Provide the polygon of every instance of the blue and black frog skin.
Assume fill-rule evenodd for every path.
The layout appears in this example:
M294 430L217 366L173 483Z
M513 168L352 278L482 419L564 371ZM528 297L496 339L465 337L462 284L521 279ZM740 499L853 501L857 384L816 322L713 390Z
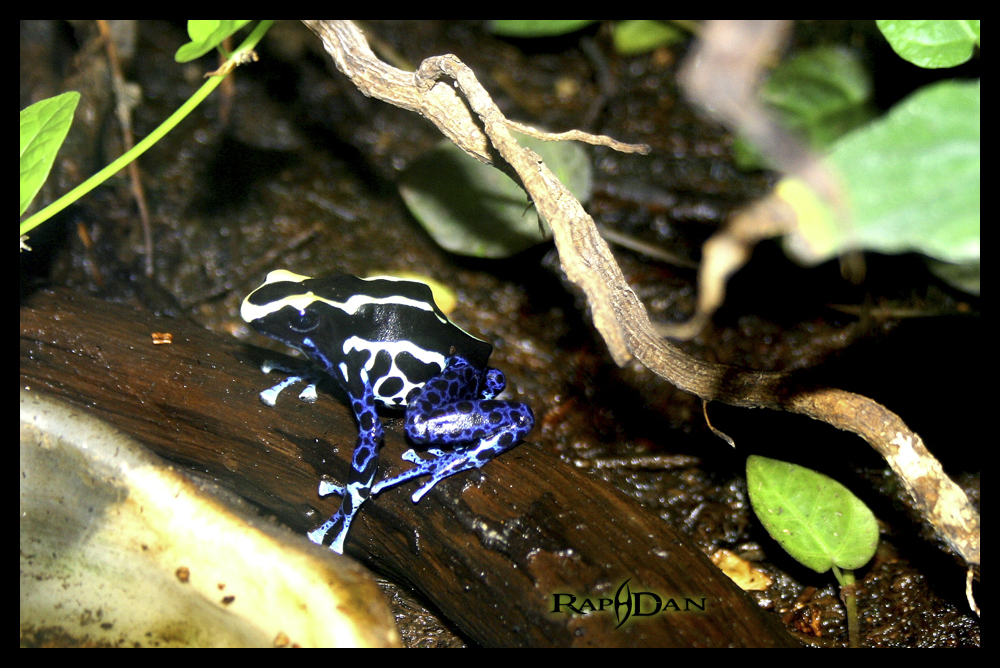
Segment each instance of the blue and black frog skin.
M415 503L440 481L459 472L477 468L518 444L534 426L534 414L526 404L495 399L506 385L502 372L487 366L493 346L470 335L450 322L434 302L430 288L421 282L385 277L362 279L347 274L316 279L281 270L270 272L263 284L244 299L240 316L260 333L300 350L347 392L360 429L347 482L343 487L324 481L319 485L319 495L337 494L343 498L339 511L307 536L341 554L349 528L360 507L370 496L418 477L431 476L411 497ZM405 433L415 444L447 446L447 450L429 447L426 460L410 449L402 457L415 466L392 478L375 482L383 430L375 403L406 410ZM315 402L315 378L293 376L260 394L263 402L273 406L280 391L300 380L311 382L299 398Z

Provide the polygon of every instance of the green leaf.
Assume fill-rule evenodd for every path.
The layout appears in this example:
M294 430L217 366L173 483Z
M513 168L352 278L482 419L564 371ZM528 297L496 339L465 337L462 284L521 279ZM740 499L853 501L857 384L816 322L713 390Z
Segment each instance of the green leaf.
M613 30L613 40L616 51L620 54L628 56L646 53L655 49L676 43L684 39L686 33L670 25L656 20L625 20L615 24Z
M495 34L508 37L531 38L558 36L574 32L596 22L595 20L495 20L488 23L488 30Z
M971 58L974 46L980 45L980 20L877 20L877 25L889 43L899 56L912 63L925 68L940 68L953 67L963 63Z
M875 553L879 537L877 524L874 516L865 504L840 483L818 472L789 463L754 455L747 459L747 481L750 500L755 513L770 534L791 556L804 565L820 573L828 571L834 565L843 569L856 569L868 562Z
M778 112L791 129L805 134L815 148L824 148L842 135L870 120L875 114L869 103L873 91L869 74L855 53L848 49L829 47L818 47L801 53L784 63L774 71L762 88L763 102Z
M179 48L175 56L175 60L180 63L192 61L214 49L228 37L250 22L249 20L188 20L188 31L191 42L185 44Z
M72 123L74 113L80 99L80 93L71 91L36 103L20 112L20 215L26 210L49 175L56 156L67 135Z
M760 97L763 103L775 113L783 126L803 137L814 149L825 150L838 138L870 121L876 115L871 103L872 91L870 76L856 53L848 49L831 47L816 47L802 52L778 65L761 87ZM738 139L733 151L741 169L756 169L769 166L757 150L742 139Z
M839 225L831 217L800 218L800 232L786 238L786 250L804 263L817 263L856 248L891 254L915 251L943 261L958 264L978 262L980 255L980 82L944 81L922 88L892 109L886 116L838 140L829 157L832 168L839 175L851 217L848 225Z
M523 190L502 172L471 157L448 140L410 164L400 179L400 192L410 211L440 246L453 253L477 257L498 258L508 257L546 240L550 234L540 231L537 214ZM545 142L514 133L519 143L535 151L578 199L588 201L591 191L591 164L586 150L575 142Z
M927 264L932 273L958 290L977 296L981 294L981 269L979 260L963 264L954 264L928 260Z

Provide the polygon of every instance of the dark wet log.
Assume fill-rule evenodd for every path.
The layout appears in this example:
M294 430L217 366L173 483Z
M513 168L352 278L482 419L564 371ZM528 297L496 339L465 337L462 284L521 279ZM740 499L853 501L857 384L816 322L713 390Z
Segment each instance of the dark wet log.
M347 539L347 553L393 578L411 583L474 641L488 646L796 646L775 617L761 610L686 539L613 488L578 471L533 444L525 443L479 470L461 474L441 483L417 505L409 501L415 482L387 492L364 505ZM236 491L304 534L336 509L338 498L319 500L315 491L320 474L344 481L357 432L352 416L342 400L325 392L314 406L296 400L292 391L281 396L275 409L264 407L256 395L274 381L261 375L258 362L274 355L205 330L189 321L164 317L63 290L38 292L24 301L20 313L20 386L56 395L108 421L167 458ZM614 600L647 591L680 608L641 618L635 615L618 630ZM386 443L382 453L383 471L390 475L404 468L399 457L406 447L399 420L386 419ZM555 593L574 597L579 610L585 599L605 611L582 615L553 612ZM172 344L153 345L153 332L172 334ZM651 611L655 598L643 594L643 612Z

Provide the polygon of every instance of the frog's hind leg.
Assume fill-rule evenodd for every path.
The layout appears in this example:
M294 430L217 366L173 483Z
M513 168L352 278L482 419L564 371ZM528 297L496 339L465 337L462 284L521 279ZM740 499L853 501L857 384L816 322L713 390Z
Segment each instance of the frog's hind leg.
M491 402L498 404L505 404L506 411L511 420L510 425L489 437L478 442L475 446L446 452L439 449L430 449L426 452L432 458L423 460L413 449L404 452L402 458L417 465L393 478L380 481L372 489L372 494L377 494L387 489L421 476L430 475L431 479L424 483L412 496L413 503L417 502L439 482L453 475L474 468L480 468L494 458L517 445L530 431L533 426L534 418L531 410L526 404L513 402Z
M351 403L359 424L359 437L353 452L347 484L342 487L325 480L320 483L319 495L339 494L343 497L340 508L333 516L319 527L307 534L310 540L318 544L328 544L333 551L342 554L345 540L351 523L361 506L370 496L378 465L379 448L383 437L383 429L375 408L375 397L368 381L366 371L361 370L361 383L350 389Z
M427 451L431 459L423 459L412 450L405 452L403 458L417 466L393 478L381 481L372 488L373 495L417 477L430 475L431 479L422 485L412 496L415 503L441 480L466 470L481 467L493 458L517 445L534 427L533 411L526 404L492 399L504 386L504 376L498 371L477 369L461 358L453 358L443 373L427 382L418 395L409 401L405 429L408 437L416 443L448 445L454 449L449 451L432 448Z

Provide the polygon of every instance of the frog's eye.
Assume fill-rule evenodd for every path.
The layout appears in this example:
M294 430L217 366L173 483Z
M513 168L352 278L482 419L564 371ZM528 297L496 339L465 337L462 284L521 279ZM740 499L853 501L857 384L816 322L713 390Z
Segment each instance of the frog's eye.
M319 323L319 316L314 312L308 309L304 311L294 311L288 318L289 327L294 331L301 333L306 333L315 329Z

